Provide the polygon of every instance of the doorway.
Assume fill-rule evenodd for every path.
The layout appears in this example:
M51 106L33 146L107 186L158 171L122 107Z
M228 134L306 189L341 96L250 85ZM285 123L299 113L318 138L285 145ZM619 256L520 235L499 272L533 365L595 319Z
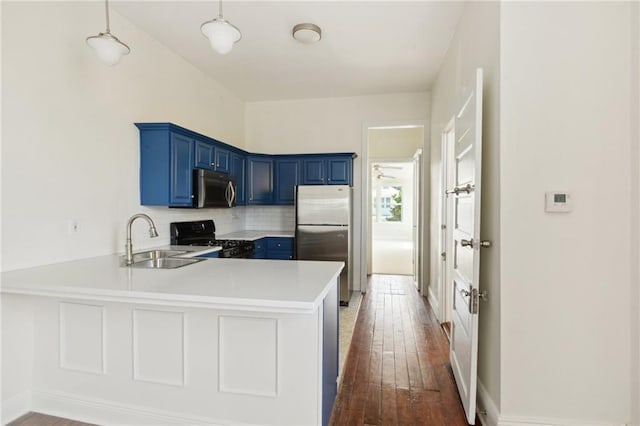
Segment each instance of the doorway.
M413 162L406 161L373 161L371 165L371 180L372 274L407 275L413 275L415 256L413 243L414 207L414 177Z
M425 220L428 210L423 192L427 185L423 186L422 150L425 145L425 122L411 122L375 126L370 124L363 126L363 137L362 154L366 160L362 166L362 244L366 249L361 265L361 291L366 291L367 279L374 271L374 223L376 235L385 232L384 227L377 226L386 218L391 213L384 210L394 202L393 195L400 196L401 200L410 200L409 208L403 205L402 216L409 219L409 239L403 238L404 243L388 243L378 244L378 248L384 249L394 244L401 246L403 262L394 262L403 265L402 269L395 271L387 268L380 270L376 267L376 273L409 275L420 293L424 285L422 279L424 269L422 252L429 239L423 236ZM401 170L392 168L408 162L407 172L411 177L409 186L402 185L402 195L398 194L398 181L394 184L392 180L398 177L393 172ZM374 190L378 185L374 179L381 182L377 192L380 196L380 201L375 201ZM378 173L383 175L377 180ZM377 206L379 214L374 211Z

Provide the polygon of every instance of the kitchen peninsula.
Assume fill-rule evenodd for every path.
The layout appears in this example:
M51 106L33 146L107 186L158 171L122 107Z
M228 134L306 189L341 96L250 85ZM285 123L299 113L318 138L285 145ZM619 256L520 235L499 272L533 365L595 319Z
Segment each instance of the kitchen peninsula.
M231 259L209 259L177 269L159 270L121 267L119 256L110 255L2 273L3 371L10 371L12 379L2 382L3 423L30 410L96 423L159 424L232 424L327 425L335 397L338 366L338 277L344 265L338 262L282 261Z

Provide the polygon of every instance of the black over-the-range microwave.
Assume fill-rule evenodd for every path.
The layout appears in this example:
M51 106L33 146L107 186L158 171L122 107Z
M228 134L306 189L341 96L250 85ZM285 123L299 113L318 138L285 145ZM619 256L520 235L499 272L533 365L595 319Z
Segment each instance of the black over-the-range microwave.
M193 169L193 208L223 207L234 207L236 204L236 182L233 176L227 173L219 172L203 169Z

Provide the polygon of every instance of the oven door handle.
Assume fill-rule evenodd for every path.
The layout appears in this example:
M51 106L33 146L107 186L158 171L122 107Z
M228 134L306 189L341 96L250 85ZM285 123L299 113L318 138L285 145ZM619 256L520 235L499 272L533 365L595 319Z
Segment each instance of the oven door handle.
M232 181L229 181L225 193L225 197L229 207L232 207L234 199L235 199L235 190L234 190Z

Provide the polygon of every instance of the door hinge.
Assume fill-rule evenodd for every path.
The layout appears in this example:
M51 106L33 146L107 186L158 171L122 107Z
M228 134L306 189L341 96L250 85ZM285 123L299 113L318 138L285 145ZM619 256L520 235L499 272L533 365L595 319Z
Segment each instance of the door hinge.
M470 313L472 314L476 314L478 313L479 301L480 299L484 300L488 300L488 295L486 291L479 292L478 289L474 288L471 292L471 298L469 306Z
M440 255L443 261L446 261L446 252L442 252Z
M446 224L441 224L441 230L446 230Z

